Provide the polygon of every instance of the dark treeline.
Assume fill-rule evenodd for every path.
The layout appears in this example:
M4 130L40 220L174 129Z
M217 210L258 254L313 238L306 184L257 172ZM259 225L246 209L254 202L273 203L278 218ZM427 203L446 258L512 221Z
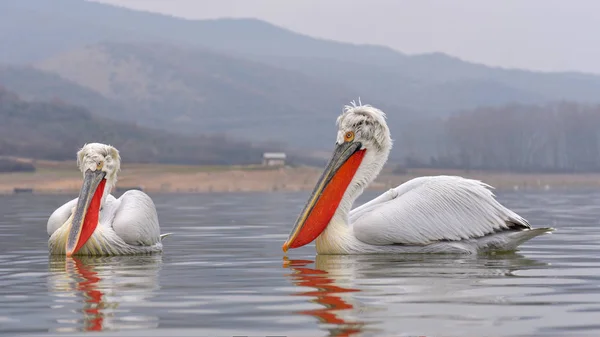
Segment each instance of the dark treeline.
M406 167L414 167L451 168L481 170L492 170L518 172L600 172L600 106L590 106L573 103L556 103L542 106L513 105L497 108L481 108L461 113L446 120L431 123L427 128L431 131L427 136L435 148L424 156L419 154L419 146L412 146L406 155Z
M7 172L34 172L36 169L33 164L29 162L25 162L10 158L0 158L0 172L4 173Z
M404 168L445 168L475 170L490 170L514 172L600 172L600 105L592 106L573 103L556 103L541 106L527 105L512 105L494 108L480 108L458 114L447 119L422 119L399 125L397 129L390 125L396 142L390 160L395 163L404 158ZM263 151L278 151L283 149L276 143L254 146L249 142L229 139L223 136L183 136L97 117L85 109L57 100L40 102L26 101L0 87L0 156L19 156L39 159L62 160L73 160L76 152L85 142L101 142L116 145L126 162L151 163L203 164L260 164ZM288 164L308 164L321 166L325 160L298 155L301 151L288 151ZM11 170L16 168L5 163Z
M67 104L59 100L32 102L20 99L18 95L0 88L0 156L17 156L30 158L54 160L74 160L77 150L88 142L101 142L116 146L120 151L124 161L140 163L212 164L213 165L261 163L263 151L278 150L272 147L260 148L244 141L236 142L222 136L206 136L188 137L145 128L130 124L99 118L83 108Z

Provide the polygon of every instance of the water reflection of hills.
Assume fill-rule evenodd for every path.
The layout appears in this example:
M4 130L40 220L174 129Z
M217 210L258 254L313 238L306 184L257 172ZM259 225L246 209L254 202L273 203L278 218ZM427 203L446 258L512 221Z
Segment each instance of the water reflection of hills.
M144 256L95 257L80 257L74 258L56 257L50 257L49 266L50 273L49 280L49 291L55 303L50 307L57 312L57 326L54 330L59 332L119 330L124 329L154 328L158 326L158 317L144 313L142 308L150 306L149 302L155 295L155 291L159 289L158 276L162 259L161 255L146 255Z
M411 302L432 303L439 301L452 301L475 287L483 279L511 276L513 271L541 267L547 264L512 254L469 256L451 256L447 255L435 256L412 255L396 256L339 256L317 255L314 260L284 260L283 266L292 270L288 276L296 286L315 289L292 294L296 296L309 296L309 302L319 304L323 308L296 312L302 315L309 315L317 318L321 327L332 336L378 335L383 332L404 333L401 326L394 327L394 320L383 316L393 316L401 319L426 313L412 312L405 310ZM308 266L314 262L314 269ZM387 326L379 325L385 321Z

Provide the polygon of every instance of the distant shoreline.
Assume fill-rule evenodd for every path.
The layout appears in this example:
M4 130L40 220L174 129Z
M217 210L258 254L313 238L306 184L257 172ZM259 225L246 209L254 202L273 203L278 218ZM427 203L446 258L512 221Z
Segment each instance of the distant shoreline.
M312 189L323 169L312 167L264 167L259 165L251 166L197 166L150 164L124 164L117 185L118 190L140 188L149 193L176 193L247 192L308 191ZM387 167L367 190L385 190L396 186L415 177L430 175L457 175L480 180L493 186L498 190L549 190L553 189L600 188L600 174L529 174L474 171L421 169L408 171L404 174L392 174L391 169ZM0 173L0 194L13 194L15 188L32 189L34 194L77 194L81 185L82 176L73 161L65 162L37 161L37 172L29 173Z

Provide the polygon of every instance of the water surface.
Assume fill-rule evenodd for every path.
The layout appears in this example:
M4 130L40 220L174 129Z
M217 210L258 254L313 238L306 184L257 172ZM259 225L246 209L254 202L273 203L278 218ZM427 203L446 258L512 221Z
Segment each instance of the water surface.
M314 336L445 335L451 336L600 335L600 255L597 248L600 240L600 192L544 192L498 192L501 201L527 218L535 226L552 226L558 229L554 234L536 238L523 245L518 253L482 256L407 255L403 256L315 256L313 245L294 250L284 259L281 248L308 193L265 193L186 195L152 195L158 210L162 231L175 233L164 241L165 253L152 256L66 259L47 257L46 220L50 213L71 197L22 195L0 196L0 333L36 335L86 334L91 331L102 331L116 335L281 335ZM360 204L374 197L377 193L368 193L359 199Z

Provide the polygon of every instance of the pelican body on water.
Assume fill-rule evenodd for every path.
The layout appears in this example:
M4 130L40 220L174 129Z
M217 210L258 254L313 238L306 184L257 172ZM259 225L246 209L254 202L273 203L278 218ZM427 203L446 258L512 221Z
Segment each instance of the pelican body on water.
M98 143L91 143L85 145L77 154L77 164L84 178L79 197L68 202L55 210L49 218L47 225L49 253L53 255L86 255L90 256L109 255L128 255L161 252L163 248L161 240L169 234L161 234L156 209L150 197L143 192L136 190L127 191L118 199L110 194L117 181L117 174L120 169L120 156L118 150L112 146Z
M416 178L386 192L362 206L351 210L354 201L377 176L388 159L392 143L384 112L371 106L351 103L337 119L338 130L335 149L331 158L283 247L284 252L291 248L297 248L310 243L316 239L317 254L433 253L465 253L470 254L488 251L510 251L531 238L553 231L553 228L532 228L524 218L500 204L495 198L490 186L479 181L455 176L433 176Z

